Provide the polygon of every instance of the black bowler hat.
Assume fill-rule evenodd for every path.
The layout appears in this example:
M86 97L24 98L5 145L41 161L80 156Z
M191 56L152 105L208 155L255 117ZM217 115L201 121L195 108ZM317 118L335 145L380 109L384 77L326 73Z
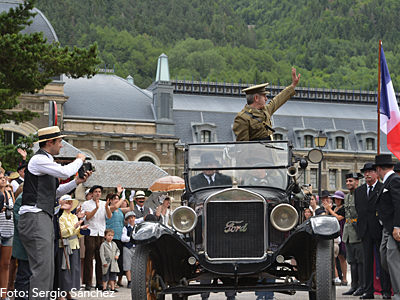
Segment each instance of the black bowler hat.
M103 187L99 185L94 185L96 186L91 187L89 191L89 193L93 193L94 190L98 188L101 189L102 192L103 188Z
M17 172L22 169L26 167L27 167L27 163L23 163L19 164L19 166L17 168Z
M387 165L391 166L396 164L392 161L392 155L390 154L380 154L375 156L375 162L374 167L383 165Z
M358 173L348 173L345 175L346 179L352 178L354 179L358 179L363 178L362 174Z
M375 171L376 169L373 163L366 163L362 169L360 171L364 173L365 171L369 170L373 170Z
M399 162L395 164L394 167L394 171L396 172L400 172L400 162Z
M329 198L330 194L328 190L324 190L322 191L321 192L320 198L321 197L322 198L323 197L327 197L328 196Z
M200 163L198 165L210 164L214 163L213 164L219 165L219 161L215 159L215 157L213 153L203 153L201 156Z

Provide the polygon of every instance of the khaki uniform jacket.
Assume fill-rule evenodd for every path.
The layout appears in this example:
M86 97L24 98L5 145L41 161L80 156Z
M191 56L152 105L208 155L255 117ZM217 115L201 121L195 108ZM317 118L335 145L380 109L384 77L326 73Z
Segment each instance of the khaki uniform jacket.
M104 241L101 246L100 249L100 257L102 265L102 272L104 276L107 272L110 267L110 272L112 272L119 273L120 271L118 265L117 260L115 260L115 256L119 257L120 253L116 243L112 241L112 247L110 246L108 242ZM107 264L107 267L104 267L104 264Z
M278 109L293 96L297 93L292 86L286 88L270 101L262 110L258 110L246 104L243 110L238 113L234 121L233 130L237 137L236 140L239 141L249 141L261 138L265 138L272 135L272 131L267 129L263 124L246 113L246 112L250 113L255 117L265 122L268 126L272 127L271 118L274 112Z
M355 206L354 196L354 192L346 195L344 199L345 216L346 220L357 219L358 217L357 212ZM346 222L343 229L343 234L342 238L343 242L348 243L355 243L362 242L360 241L362 240L358 239L356 230L353 224L351 223Z

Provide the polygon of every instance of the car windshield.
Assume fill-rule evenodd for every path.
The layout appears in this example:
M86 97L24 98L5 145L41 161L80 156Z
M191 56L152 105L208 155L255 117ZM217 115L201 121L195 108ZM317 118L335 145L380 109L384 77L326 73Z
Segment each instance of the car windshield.
M279 141L274 142L244 143L236 143L225 144L221 143L205 144L196 144L188 145L188 154L187 168L189 179L190 190L193 191L204 188L217 186L226 187L230 187L235 180L240 187L249 186L270 187L282 189L286 189L288 177L286 171L289 159L288 148L287 142Z

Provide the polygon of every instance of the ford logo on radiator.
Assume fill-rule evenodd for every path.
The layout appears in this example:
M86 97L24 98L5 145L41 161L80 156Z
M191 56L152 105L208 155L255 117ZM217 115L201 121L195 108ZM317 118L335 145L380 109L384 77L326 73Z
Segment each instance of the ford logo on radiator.
M226 224L224 232L227 233L245 232L247 231L248 223L246 223L243 225L241 224L245 221L243 220L241 221L228 221Z

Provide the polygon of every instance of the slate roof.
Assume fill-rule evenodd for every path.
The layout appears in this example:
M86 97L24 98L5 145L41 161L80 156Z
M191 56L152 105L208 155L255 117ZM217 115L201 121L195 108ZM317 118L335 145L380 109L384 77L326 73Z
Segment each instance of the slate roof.
M64 118L80 118L98 120L123 121L132 121L155 122L152 105L152 97L136 86L129 83L120 77L113 75L98 74L90 79L85 78L73 79L64 77L65 84L64 87L64 92L69 98L64 105Z
M58 41L58 38L52 26L48 20L40 10L34 7L33 11L37 13L32 24L20 32L23 33L43 32L46 39L47 37L47 43L51 43L54 41ZM0 12L7 11L11 8L16 8L19 4L14 1L6 1L2 0L4 1L0 1Z
M94 186L95 185L101 185L106 188L109 187L115 187L120 184L127 189L148 189L150 186L156 179L168 176L168 173L155 165L149 162L116 161L100 160L93 160L92 163L96 170L88 180L83 184L85 188Z
M273 126L288 129L287 135L288 139L293 141L296 139L293 128L299 128L319 130L344 130L349 132L350 152L358 151L357 141L354 131L376 132L377 128L377 121L376 106L373 104L364 104L319 102L288 100L273 116ZM209 94L174 94L174 107L175 135L179 137L182 143L190 143L194 142L192 133L191 122L200 123L214 123L217 127L217 137L219 142L228 141L233 141L232 126L236 115L244 106L246 102L244 97L226 97ZM389 152L386 145L386 136L381 133L381 152ZM345 152L347 150L336 150Z

